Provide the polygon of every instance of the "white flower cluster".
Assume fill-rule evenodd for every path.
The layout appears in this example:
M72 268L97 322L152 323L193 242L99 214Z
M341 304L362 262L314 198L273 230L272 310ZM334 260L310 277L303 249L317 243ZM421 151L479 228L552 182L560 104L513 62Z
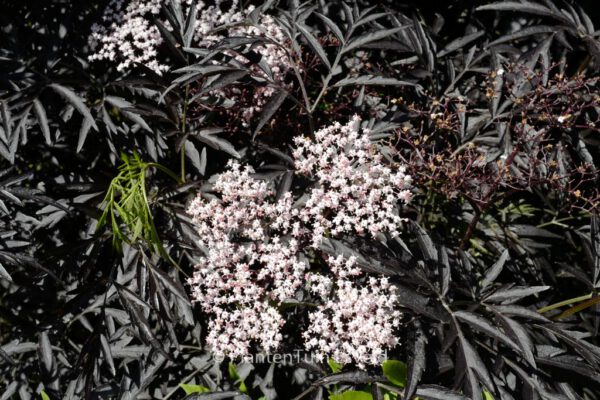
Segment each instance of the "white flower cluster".
M285 51L280 47L274 44L265 44L254 48L264 59L265 63L269 66L273 80L284 86L288 86L284 81L287 73L292 67L292 62ZM230 30L229 34L232 36L258 36L267 37L274 42L282 44L287 42L286 36L276 23L272 17L268 15L263 15L260 21L262 30L252 26L238 27ZM251 105L244 108L242 115L244 121L244 125L247 126L252 117L261 111L268 101L276 92L274 88L270 86L258 86L255 90ZM253 75L265 78L265 73L257 65L251 66ZM235 57L242 62L245 60L240 56ZM249 11L253 10L251 5Z
M373 363L385 350L396 345L394 332L399 322L394 289L385 278L365 277L353 258L329 257L323 272L312 272L304 252L313 249L317 251L323 236L396 234L402 220L396 215L395 204L399 201L408 201L410 179L402 169L394 171L372 150L367 132L360 133L360 119L356 117L347 125L336 124L317 132L315 142L305 138L295 141L300 146L294 154L298 174L307 175L314 179L314 187L308 191L308 201L295 203L290 192L275 200L273 191L267 183L252 177L254 171L235 162L230 163L227 171L217 177L212 190L220 197L206 198L200 194L190 205L188 211L197 225L201 245L205 253L190 281L193 299L201 304L205 312L211 316L207 343L215 355L236 358L248 355L253 344L268 352L275 350L283 339L281 329L285 321L277 307L287 300L294 299L300 290L307 290L322 302L308 317L312 325L304 332L305 348L321 358L331 356L339 362L355 362L360 366Z
M356 362L361 369L367 364L375 364L383 358L386 349L392 348L397 345L396 330L399 326L401 314L397 309L397 297L395 293L396 288L390 284L385 277L369 277L366 283L360 285L355 279L362 274L360 269L355 267L356 259L352 257L345 259L339 255L337 258L330 257L329 264L334 275L336 288L333 295L322 287L333 286L330 278L319 275L311 275L310 281L319 283L311 287L311 291L321 297L324 303L317 310L309 314L310 325L303 335L306 349L313 352L318 360L322 361L331 358L342 364Z
M408 202L411 197L410 187L411 177L405 173L404 166L395 171L383 163L381 154L373 148L367 132L360 132L360 118L356 115L346 126L337 123L316 132L314 141L307 137L298 137L294 139L296 147L294 154L295 163L298 173L313 177L317 182L317 187L312 189L300 216L303 222L312 226L313 232L313 246L318 246L323 235L328 232L332 235L354 232L359 234L370 233L373 237L382 232L395 232L402 221L395 210L398 200Z
M192 297L201 304L205 312L214 316L210 321L207 342L216 356L222 357L226 355L237 358L248 354L251 342L255 342L267 352L277 348L281 340L280 328L284 322L279 312L268 303L273 302L279 303L292 297L300 286L306 269L306 264L297 259L298 245L294 239L281 241L276 237L266 242L267 231L275 231L285 235L291 232L291 221L292 200L290 194L277 202L269 202L272 193L265 182L253 179L250 175L254 171L249 167L242 169L238 163L230 163L228 171L220 175L214 186L214 190L221 195L221 200L214 199L207 201L199 196L190 205L188 211L196 222L202 245L206 250L206 257L201 259L194 275L189 282L192 288Z
M152 20L160 17L161 7L165 4L165 0L111 0L104 13L102 23L93 25L90 40L91 47L94 53L89 56L89 61L106 60L117 63L117 71L129 70L136 63L140 63L160 74L170 69L169 65L159 57L158 50L163 43L162 36ZM262 15L259 22L262 29L252 26L237 26L218 32L213 32L216 27L243 21L248 13L252 12L256 7L250 6L243 10L239 10L239 0L228 1L217 0L210 7L200 0L176 0L181 6L189 11L191 5L195 2L197 13L194 35L194 47L209 47L226 36L239 37L267 37L274 42L283 44L286 40L284 33L270 15ZM271 70L274 80L282 84L286 74L292 64L285 51L279 46L270 43L254 47L253 50L260 54ZM252 104L244 109L242 115L246 123L258 112L262 109L274 92L273 88L267 86L256 89ZM259 68L253 65L251 73L264 78L266 74ZM248 61L236 53L235 58L242 63ZM169 21L161 21L166 27L170 27Z
M117 69L121 71L131 68L136 63L141 63L160 74L168 69L168 65L160 64L157 58L157 48L162 42L162 38L158 29L151 21L151 16L157 16L160 12L161 0L112 0L105 9L102 24L93 24L90 39L90 46L96 52L89 56L89 61L104 60L118 62Z

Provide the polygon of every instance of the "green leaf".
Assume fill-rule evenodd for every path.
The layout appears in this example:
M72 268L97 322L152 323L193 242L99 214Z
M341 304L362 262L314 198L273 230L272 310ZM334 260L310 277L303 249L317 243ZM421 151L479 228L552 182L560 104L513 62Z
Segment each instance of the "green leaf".
M230 378L230 379L235 380L240 379L239 375L238 375L236 366L232 363L229 363L228 370Z
M44 390L43 389L40 393L40 395L42 399L43 400L51 400L49 396L48 396Z
M240 377L237 371L235 364L231 363L230 363L228 368L229 374L231 379L235 381L236 383L239 382L238 387L240 392L246 394L248 393L248 390L243 379Z
M397 360L386 360L382 365L383 372L389 381L395 385L403 388L406 384L407 378L407 367L405 363Z
M340 394L336 394L330 395L329 399L332 400L373 400L373 398L371 394L367 392L350 390L351 391L347 391Z
M484 400L494 400L494 398L491 393L486 390L483 390L483 396Z
M337 373L341 371L343 367L343 365L338 363L334 360L330 358L329 358L327 362L332 372L333 373Z
M178 385L185 391L186 395L188 395L196 393L209 393L211 390L205 386L199 385L183 384Z

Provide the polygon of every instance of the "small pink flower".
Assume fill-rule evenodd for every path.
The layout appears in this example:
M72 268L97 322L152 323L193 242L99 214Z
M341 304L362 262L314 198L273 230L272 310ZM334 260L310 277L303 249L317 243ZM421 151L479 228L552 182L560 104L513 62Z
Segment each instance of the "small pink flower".
M254 169L231 161L226 171L217 177L213 184L214 198L200 195L190 202L188 211L196 225L205 256L201 258L189 283L192 289L192 298L201 305L210 318L207 342L216 355L237 358L247 356L255 345L268 352L277 349L283 339L281 329L285 322L277 307L303 291L322 303L307 315L310 323L303 334L305 349L313 352L318 359L332 358L341 363L355 362L360 367L376 363L386 350L396 345L395 333L400 321L395 290L386 277L365 276L356 257L330 256L325 259L326 267L317 272L311 271L306 253L319 248L324 237L354 234L374 237L383 233L395 235L403 220L397 214L396 203L410 200L409 186L411 181L404 168L392 169L374 149L367 133L360 131L360 119L356 116L346 126L337 123L316 132L314 141L304 137L296 138L293 154L298 173L314 180L304 200L296 203L291 193L286 193L277 200L270 184L252 177Z

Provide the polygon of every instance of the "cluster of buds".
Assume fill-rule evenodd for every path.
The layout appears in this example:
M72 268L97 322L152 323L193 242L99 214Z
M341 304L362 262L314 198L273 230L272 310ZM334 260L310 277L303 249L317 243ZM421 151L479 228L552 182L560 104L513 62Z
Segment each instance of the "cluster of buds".
M409 104L409 111L421 122L419 134L413 132L414 120L398 131L400 157L420 187L426 187L451 199L460 198L466 199L477 209L483 209L509 195L537 188L552 189L567 208L598 209L600 196L597 186L597 174L590 155L585 146L589 133L598 133L598 114L594 111L599 99L597 93L599 81L595 78L589 79L579 76L569 79L560 74L551 76L552 69L535 71L508 66L490 72L482 85L481 94L485 96L492 110L504 102L515 103L511 113L499 113L493 119L493 124L468 124L468 119L485 121L487 110L475 109L473 99L452 95L442 98L429 98L426 106ZM486 128L486 139L472 131ZM468 136L476 139L471 141L460 139Z

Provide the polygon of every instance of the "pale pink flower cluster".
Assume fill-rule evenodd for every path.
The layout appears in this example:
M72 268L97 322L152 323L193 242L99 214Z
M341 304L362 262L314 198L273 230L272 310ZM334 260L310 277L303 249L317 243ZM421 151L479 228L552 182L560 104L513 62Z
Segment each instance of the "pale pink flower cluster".
M281 328L284 322L279 312L273 307L259 301L251 307L242 306L231 311L221 308L217 308L212 319L209 323L209 332L206 339L208 345L212 350L215 357L221 360L228 356L234 359L240 359L251 353L251 342L258 342L265 351L273 351L278 347L282 339Z
M410 187L411 179L403 166L394 171L384 163L381 155L369 139L368 131L360 129L360 118L356 115L348 124L342 125L337 122L316 132L314 140L307 137L295 137L296 148L293 153L297 172L315 179L318 185L310 191L309 197L300 215L303 222L311 225L313 232L313 246L318 246L324 234L336 235L353 232L360 234L368 233L373 236L383 232L395 233L403 220L397 215L396 206L399 200L408 202L411 197Z
M323 303L317 309L309 314L310 323L303 335L306 349L313 352L318 360L322 361L331 358L342 364L354 362L361 368L381 362L386 350L397 345L396 331L399 326L401 314L398 309L396 290L385 277L370 277L362 284L357 279L363 272L355 266L356 260L353 256L345 260L341 255L336 258L330 257L328 261L334 279L320 275L310 274L309 282L318 282L309 289L323 299ZM333 293L323 290L323 286L334 287Z
M395 290L385 278L364 276L354 257L330 256L321 272L311 271L310 252L319 251L319 244L324 236L338 237L347 234L374 236L383 233L396 234L402 220L396 214L395 203L408 200L410 179L401 168L394 172L375 151L364 131L360 133L360 119L356 117L348 125L335 124L316 133L314 141L304 138L296 140L299 147L294 153L298 173L313 178L313 186L308 191L308 201L295 201L289 192L277 199L269 183L252 177L253 169L235 162L230 163L227 170L215 179L212 190L218 197L200 195L191 202L188 211L196 224L204 254L189 282L192 288L192 298L201 304L205 312L211 316L207 344L216 355L236 358L248 355L253 344L267 352L275 350L283 340L281 329L285 321L279 309L283 302L296 299L301 291L321 302L316 311L309 313L310 325L303 335L306 349L322 358L327 356L344 363L355 362L361 367L376 362L385 350L396 345L394 333L400 323Z
M243 168L237 163L230 163L228 171L220 175L214 185L214 191L222 197L208 201L199 196L191 203L188 211L196 222L202 245L206 250L206 256L201 259L193 276L190 280L194 300L202 304L204 311L215 317L210 320L207 344L219 358L227 355L235 358L247 355L252 341L268 352L277 348L281 340L280 329L284 322L279 312L269 304L273 302L278 304L293 297L302 284L307 265L298 258L299 247L297 241L289 236L281 240L276 236L268 237L276 232L286 236L294 230L291 224L292 198L289 194L276 202L269 201L273 194L266 182L251 178L253 171L250 167Z
M90 39L91 48L97 51L89 56L89 61L102 60L118 61L117 69L121 71L131 68L134 63L140 63L159 73L168 69L167 65L160 64L157 59L157 47L163 41L158 29L147 16L160 14L161 0L112 0L105 9L102 24L93 24Z
M112 0L105 10L102 23L93 25L90 40L91 47L94 53L89 56L89 61L104 60L116 62L118 71L129 70L136 63L140 63L160 74L170 69L169 65L159 59L158 49L164 41L158 29L152 22L152 18L159 18L161 7L165 4L165 0ZM193 45L199 47L209 47L224 38L224 34L235 37L259 36L268 38L276 43L284 44L287 38L270 15L262 15L260 19L261 29L253 26L241 25L229 28L221 33L213 30L220 26L243 21L246 15L254 10L254 5L239 11L239 0L228 1L216 0L214 5L209 6L198 0L175 0L189 12L189 7L195 2L198 15L196 19ZM291 67L291 62L283 47L269 43L252 48L262 56L272 72L274 81L283 84L288 71ZM243 110L242 116L246 125L256 113L261 111L275 90L267 85L256 89L253 103ZM259 68L253 65L252 73L263 78L267 75ZM236 59L241 62L248 61L239 55L235 55ZM165 26L170 27L168 21L161 21Z
M268 43L254 48L264 59L272 74L272 79L279 84L286 87L290 86L285 83L285 76L292 67L292 62L284 49L274 44ZM253 26L245 26L231 29L230 35L235 36L266 37L275 43L284 44L288 41L285 35L270 15L263 15L261 18L261 30ZM244 109L242 114L244 127L248 125L253 116L261 111L271 97L275 94L276 90L270 85L255 88L252 104ZM266 74L259 67L254 65L251 70L255 76L265 78ZM236 58L241 61L241 55ZM249 13L253 7L250 5Z

